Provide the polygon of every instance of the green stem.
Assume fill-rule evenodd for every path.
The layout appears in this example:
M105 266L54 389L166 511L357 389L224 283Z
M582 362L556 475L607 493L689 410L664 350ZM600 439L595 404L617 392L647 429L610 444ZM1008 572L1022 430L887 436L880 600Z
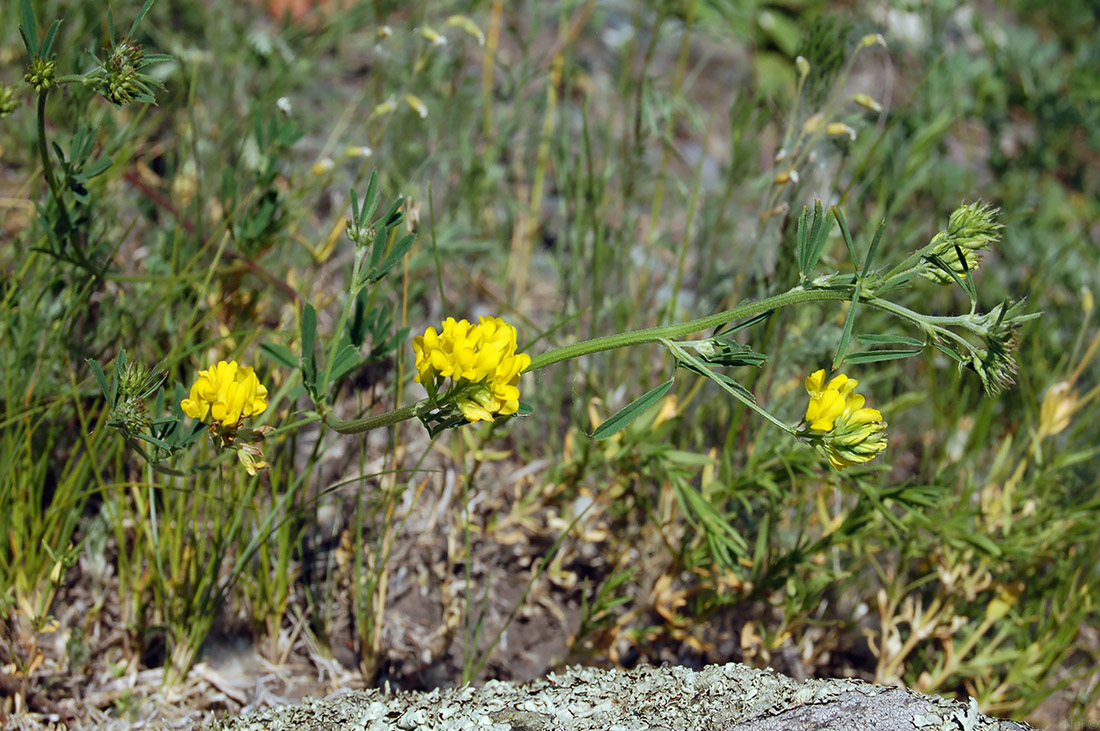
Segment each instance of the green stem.
M922 315L892 302L872 297L867 302L871 306L889 313L918 325L922 330L945 339L953 340L962 346L966 351L971 351L974 346L963 337L945 327L953 325L962 326L981 334L971 326L964 317L939 317Z
M363 259L366 253L364 248L356 244L351 283L348 297L346 297L342 311L329 352L327 353L325 367L323 374L321 391L318 395L321 400L325 400L327 396L327 391L330 385L329 381L332 371L332 367L342 340L343 332L349 317L352 305L356 301L361 290L360 279Z
M805 289L798 287L785 293L754 302L744 303L728 310L686 322L596 338L556 349L533 358L527 373L561 361L593 353L684 336L721 325L735 320L747 318L772 310L804 302L851 299L851 289Z
M50 158L46 137L45 122L46 101L49 93L48 89L39 93L37 112L37 128L39 152L43 166L43 173L59 211L65 227L67 237L72 231L72 226L67 209L63 201L54 176L52 162Z
M747 318L775 309L810 301L851 300L851 287L840 289L805 289L798 287L787 292L755 302L744 303L732 309L686 322L597 338L562 347L535 357L525 372L537 370L561 361L593 353L686 336L692 333L712 328L735 320ZM324 422L333 430L343 434L356 434L395 424L414 417L419 409L429 403L428 398L404 407L369 418L346 421L325 416Z
M324 423L335 431L344 434L354 434L363 433L374 429L389 426L413 418L419 409L428 403L428 398L383 414L362 419L346 421L327 416L324 419Z

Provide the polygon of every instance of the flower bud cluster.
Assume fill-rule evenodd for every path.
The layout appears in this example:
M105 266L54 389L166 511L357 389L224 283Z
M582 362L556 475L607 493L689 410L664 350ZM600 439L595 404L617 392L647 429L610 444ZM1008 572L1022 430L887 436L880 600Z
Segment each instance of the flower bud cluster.
M24 77L25 81L30 84L38 92L50 90L58 85L55 62L51 59L48 60L36 55L32 59L28 70Z
M130 103L140 91L138 83L138 73L144 53L141 44L128 38L122 40L116 47L107 61L106 65L107 75L104 96L110 101L120 106Z
M416 359L416 381L423 384L434 401L454 403L469 422L491 421L498 415L509 415L517 412L519 405L518 382L521 374L531 363L530 355L517 353L517 332L515 327L496 317L481 317L478 325L449 317L442 324L442 332L428 326L423 336L416 336L413 343ZM444 390L446 379L450 379L450 386ZM445 395L436 397L443 390Z
M878 409L865 408L865 398L854 391L859 382L841 373L826 383L823 368L807 377L805 386L810 398L805 415L806 429L801 435L838 470L851 465L868 462L885 450L887 443L885 430L887 425Z
M0 82L0 119L8 116L15 111L18 106L18 100L14 88L5 83Z
M954 279L944 266L960 278L965 276L966 272L978 269L982 260L981 253L999 240L1002 226L995 219L1000 210L982 202L975 202L959 208L951 214L947 229L936 234L930 243L925 258L926 264L920 272L925 278L936 283L944 284L951 283Z
M118 396L111 413L112 424L130 436L142 433L151 424L145 400L163 384L166 373L162 370L151 370L143 363L136 361L125 362L118 371Z

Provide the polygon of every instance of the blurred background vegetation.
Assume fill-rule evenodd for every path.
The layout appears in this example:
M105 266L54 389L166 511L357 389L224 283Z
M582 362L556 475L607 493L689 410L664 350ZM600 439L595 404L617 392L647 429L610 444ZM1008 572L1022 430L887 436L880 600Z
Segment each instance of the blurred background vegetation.
M14 86L21 106L0 123L0 567L2 713L56 714L70 723L132 722L163 710L168 687L197 687L177 708L216 713L354 683L424 688L492 677L529 679L565 662L687 664L739 661L802 677L850 675L942 694L972 694L985 712L1049 726L1100 720L1100 521L1095 298L1100 280L1100 15L1096 3L782 0L355 2L261 4L191 0L154 4L135 35L148 51L172 56L147 71L165 85L154 105L113 106L76 83L50 95L45 133L68 161L66 194L84 261L56 237L58 210L44 182L15 0L4 0L0 30L0 80ZM610 441L588 437L602 420L670 375L657 347L612 351L557 365L523 382L534 415L502 425L467 427L430 442L418 423L353 438L293 424L304 406L302 386L279 354L297 351L303 303L317 307L319 334L335 331L354 247L343 237L352 187L362 191L372 170L387 201L403 196L404 225L419 236L408 258L357 305L361 364L335 384L336 410L349 418L418 400L408 336L449 316L499 315L516 325L527 353L603 334L686 320L792 287L796 214L816 199L839 206L861 241L886 220L880 260L896 259L929 241L960 203L982 199L1001 208L1005 238L974 275L984 307L1026 297L1028 311L1044 313L1020 334L1017 387L988 399L976 378L937 352L848 370L890 424L890 450L870 465L840 473L701 379L681 377L663 402ZM167 381L151 417L168 413L200 368L231 357L255 366L270 390L268 471L253 479L198 440L172 462L185 476L157 470L120 437L87 360L118 376L122 350L130 363L162 364ZM829 363L844 324L844 307L786 309L742 335L769 363L743 375L758 400L795 423L804 407L802 378ZM109 43L105 3L33 2L41 31L63 16L55 48L59 73L85 72ZM782 185L784 139L823 111L856 133L821 139ZM926 312L965 310L961 291L920 292ZM824 270L850 268L839 235L825 248ZM867 311L863 332L914 335ZM294 688L276 669L291 667L315 684ZM246 670L221 664L227 654L259 658ZM866 34L882 34L887 47L857 48ZM129 27L136 9L116 7L120 27ZM878 110L848 101L859 92L881 104ZM810 70L800 85L797 56Z

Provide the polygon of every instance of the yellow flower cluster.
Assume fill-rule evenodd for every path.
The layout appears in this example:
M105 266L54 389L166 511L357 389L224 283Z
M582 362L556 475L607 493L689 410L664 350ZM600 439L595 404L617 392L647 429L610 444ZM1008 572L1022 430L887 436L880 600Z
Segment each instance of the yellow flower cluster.
M825 456L836 469L869 461L886 449L885 423L879 410L865 407L866 399L853 391L859 382L841 373L825 384L825 372L822 368L806 378L805 387L810 397L805 416L815 448Z
M221 361L207 370L200 371L197 379L190 391L190 397L181 401L181 408L186 415L204 422L210 417L213 423L232 429L239 426L243 418L258 415L266 409L268 391L259 381L252 367L241 366L235 361L228 362Z
M442 332L428 326L423 336L416 336L413 343L417 370L416 381L425 385L434 398L446 379L451 379L451 389L448 393L453 395L455 403L469 422L490 421L497 415L515 414L519 405L518 381L521 373L530 365L531 359L527 354L517 353L517 332L515 327L496 317L481 317L478 325L449 317L442 324Z

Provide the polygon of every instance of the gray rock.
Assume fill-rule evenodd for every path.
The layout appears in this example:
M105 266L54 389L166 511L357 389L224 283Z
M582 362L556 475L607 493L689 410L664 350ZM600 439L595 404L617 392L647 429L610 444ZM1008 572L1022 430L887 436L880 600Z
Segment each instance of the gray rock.
M1025 731L1030 726L980 715L974 700L967 704L847 679L814 680L798 683L777 673L727 663L697 672L684 668L640 668L631 672L575 667L523 685L492 680L481 687L386 694L379 690L357 691L216 723L208 727L212 731L276 731L287 729L310 731L387 731L414 729L425 731L658 731L776 731L830 729L905 731Z

